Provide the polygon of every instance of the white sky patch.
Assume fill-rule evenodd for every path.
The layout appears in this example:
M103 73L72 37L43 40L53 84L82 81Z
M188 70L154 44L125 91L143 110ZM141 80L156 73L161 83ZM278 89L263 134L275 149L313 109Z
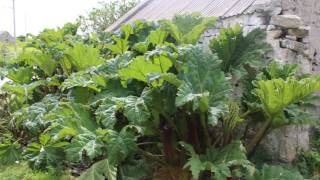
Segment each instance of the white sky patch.
M17 35L23 35L26 33L31 33L35 34L41 31L45 28L51 28L60 27L64 24L68 22L75 22L76 18L80 15L84 15L88 12L93 8L98 6L98 2L103 1L104 0L16 0L16 13ZM0 0L0 31L6 30L13 34L12 7L12 0Z

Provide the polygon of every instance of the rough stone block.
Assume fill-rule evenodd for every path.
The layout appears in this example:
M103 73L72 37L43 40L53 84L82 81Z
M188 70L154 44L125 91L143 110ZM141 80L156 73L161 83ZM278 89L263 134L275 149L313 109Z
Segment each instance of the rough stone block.
M277 15L281 14L282 10L282 8L280 7L273 7L275 8L270 8L269 13L269 15L274 16L272 15Z
M299 28L302 24L301 18L299 16L293 15L277 15L272 17L271 20L270 24L278 26L283 28L292 29Z
M288 32L289 35L295 36L299 38L303 38L309 35L309 32L310 28L306 27L301 27L298 29L289 29Z
M258 27L262 30L266 30L267 29L267 25L261 25Z
M267 38L276 39L278 39L282 34L283 33L282 30L274 30L270 31L267 31Z
M271 31L276 29L276 26L272 25L268 25L267 30L267 31Z
M292 35L286 35L285 38L290 40L297 41L297 37Z
M278 129L277 129L272 132L262 141L262 145L263 147L268 153L272 160L276 160L276 161L280 160L282 162L289 163L293 162L296 157L297 153L301 150L308 150L309 148L309 126L289 126Z
M287 39L284 39L280 41L280 45L283 49L284 48L290 49L294 51L303 53L307 48L306 45L300 42L295 41Z
M308 74L312 73L312 64L307 57L301 54L299 54L298 56L297 54L297 58L296 60L299 65L300 69L299 70L299 74Z
M259 15L255 13L255 14L249 16L246 20L245 24L248 25L255 26L262 25L266 24L266 18L263 16L257 16Z
M293 62L289 62L295 59L296 57L296 53L293 51L289 49L284 49L280 48L275 50L276 58L282 59L281 60L285 63L291 63Z
M311 41L309 36L308 36L304 38L303 37L302 42L306 44L310 44Z
M309 59L315 59L315 57L316 49L314 47L308 46L308 47L303 53L303 55L307 57Z

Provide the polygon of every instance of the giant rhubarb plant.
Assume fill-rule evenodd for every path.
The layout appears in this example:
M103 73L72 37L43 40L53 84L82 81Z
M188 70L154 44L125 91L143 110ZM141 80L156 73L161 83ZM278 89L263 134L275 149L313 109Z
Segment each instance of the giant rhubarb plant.
M118 179L178 179L182 180L197 179L226 179L261 176L272 169L266 168L260 173L254 173L255 167L247 158L247 154L252 152L264 136L274 128L299 122L307 122L299 120L301 102L319 88L319 78L311 77L305 78L295 77L296 66L285 66L283 71L277 63L272 63L266 69L261 63L265 54L271 50L263 41L264 35L258 29L244 36L241 27L223 29L218 37L213 39L210 47L212 52L205 51L197 42L202 33L213 23L215 19L189 15L177 17L173 21L163 20L156 22L137 21L123 26L119 31L103 38L94 38L84 40L76 34L76 26L69 25L57 30L46 30L39 35L26 38L24 50L2 68L5 76L11 80L0 89L6 93L7 115L0 130L6 135L1 135L0 160L1 164L9 164L22 159L27 160L32 168L42 170L68 168L74 169L81 179L109 180ZM249 123L248 128L255 128L255 124L250 122L261 116L262 127L252 140L238 127ZM237 87L242 87L243 91L236 92ZM239 92L242 99L233 95ZM250 79L249 83L242 83L246 79ZM191 23L186 29L186 22Z

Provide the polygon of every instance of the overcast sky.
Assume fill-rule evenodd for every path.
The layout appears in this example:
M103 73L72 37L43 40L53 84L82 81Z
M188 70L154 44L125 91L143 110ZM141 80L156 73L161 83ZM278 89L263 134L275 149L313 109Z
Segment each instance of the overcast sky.
M16 8L17 34L22 35L26 33L37 33L45 28L53 28L58 26L62 26L63 24L69 22L73 22L80 15L84 15L94 7L97 7L99 1L108 1L106 0L16 0ZM13 34L12 7L12 0L0 0L0 31L6 30Z

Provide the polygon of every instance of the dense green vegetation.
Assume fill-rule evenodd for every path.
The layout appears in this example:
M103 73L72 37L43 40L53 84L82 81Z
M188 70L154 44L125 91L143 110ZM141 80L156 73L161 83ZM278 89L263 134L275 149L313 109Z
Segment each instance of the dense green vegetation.
M66 170L84 180L123 180L150 179L163 180L215 179L219 180L240 178L268 180L273 179L304 179L299 173L293 170L265 164L260 170L250 160L262 139L273 130L283 126L295 124L317 124L316 118L303 107L312 106L315 91L320 90L320 78L304 75L298 75L298 65L283 65L267 59L265 55L271 51L270 46L264 42L264 33L259 30L255 30L245 36L239 26L222 30L219 36L211 41L209 52L197 43L200 36L206 28L214 25L215 19L188 15L176 17L173 21L163 20L156 22L137 21L130 25L124 25L118 32L104 36L84 38L77 34L78 25L68 24L57 30L48 29L36 36L25 37L22 50L17 57L4 64L1 70L1 75L12 80L1 88L1 111L6 113L1 117L0 162L3 166L23 161L27 162L30 168L38 172L49 172L57 176ZM195 18L187 31L184 27L188 18ZM257 132L253 137L249 132L253 130Z
M304 176L311 179L319 179L320 177L320 132L318 131L317 130L314 134L314 135L312 138L311 144L311 148L310 150L301 152L297 159L295 163L295 165Z
M0 167L0 179L3 180L72 180L77 178L70 176L72 175L67 175L61 174L57 175L57 174L53 172L35 171L29 168L27 164L25 163L19 163L21 164L16 164L3 167Z

